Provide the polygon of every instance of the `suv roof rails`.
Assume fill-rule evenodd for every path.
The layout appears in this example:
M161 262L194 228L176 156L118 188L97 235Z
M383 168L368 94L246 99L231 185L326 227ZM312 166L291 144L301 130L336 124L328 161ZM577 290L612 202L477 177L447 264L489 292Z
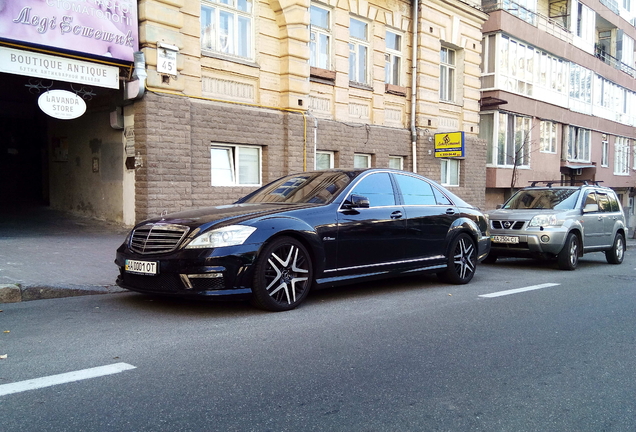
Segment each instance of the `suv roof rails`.
M531 187L536 187L538 183L543 183L549 188L551 188L553 184L557 184L560 186L574 186L577 184L581 184L587 186L591 184L597 186L602 186L599 184L604 181L596 180L538 180L528 182L531 183Z

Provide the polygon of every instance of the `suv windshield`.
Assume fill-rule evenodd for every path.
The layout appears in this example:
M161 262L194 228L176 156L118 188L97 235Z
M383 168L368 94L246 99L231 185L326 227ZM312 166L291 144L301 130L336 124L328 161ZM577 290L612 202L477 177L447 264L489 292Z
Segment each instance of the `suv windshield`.
M554 209L565 210L574 209L578 197L579 189L529 189L519 191L509 199L503 207L505 209Z
M323 171L325 172L321 172L305 173L287 176L269 184L237 201L237 203L310 203L321 204L329 202L343 190L357 173Z

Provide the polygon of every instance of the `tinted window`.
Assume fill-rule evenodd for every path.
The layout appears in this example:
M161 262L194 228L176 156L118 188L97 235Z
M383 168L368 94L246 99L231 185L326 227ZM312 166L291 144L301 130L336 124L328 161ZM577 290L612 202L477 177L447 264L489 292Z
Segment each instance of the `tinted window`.
M612 212L616 212L620 211L620 207L616 197L613 193L608 193L608 196L610 200L611 210Z
M392 184L388 173L374 173L363 178L355 187L352 193L363 196L369 199L370 207L391 206L395 205L395 199Z
M597 193L597 197L599 206L599 210L603 212L611 212L611 207L609 199L606 193L599 193L601 192Z
M403 175L396 175L397 182L404 200L404 205L433 205L438 204L434 194L433 189L430 184L420 179L411 176Z
M332 200L336 196L350 183L351 179L347 173L335 172L327 172L309 173L288 176L275 181L265 186L237 201L239 203L259 203L263 202L276 203L326 203Z

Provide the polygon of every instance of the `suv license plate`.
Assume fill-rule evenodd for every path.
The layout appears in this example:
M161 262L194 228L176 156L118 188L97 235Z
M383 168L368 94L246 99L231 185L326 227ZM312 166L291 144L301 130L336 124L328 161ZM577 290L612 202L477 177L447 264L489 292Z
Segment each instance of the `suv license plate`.
M496 243L519 244L519 237L509 236L504 236L494 235L496 236L492 236L492 241Z
M127 259L125 262L125 270L127 273L147 275L157 275L157 262L130 260Z

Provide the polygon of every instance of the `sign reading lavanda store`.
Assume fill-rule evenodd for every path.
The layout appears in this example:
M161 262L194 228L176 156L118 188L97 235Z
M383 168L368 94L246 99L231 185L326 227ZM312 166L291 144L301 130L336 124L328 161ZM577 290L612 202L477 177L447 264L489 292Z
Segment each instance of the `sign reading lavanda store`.
M133 0L4 0L0 2L0 37L4 39L72 51L80 53L133 62L133 52L138 50L138 31L137 2Z
M38 100L38 104L42 111L48 115L55 118L65 120L75 119L85 113L86 109L86 104L83 99L75 94L65 90L51 90L42 94Z
M32 52L24 51L0 46L0 72L82 84L115 89L119 89L119 67L111 66Z

